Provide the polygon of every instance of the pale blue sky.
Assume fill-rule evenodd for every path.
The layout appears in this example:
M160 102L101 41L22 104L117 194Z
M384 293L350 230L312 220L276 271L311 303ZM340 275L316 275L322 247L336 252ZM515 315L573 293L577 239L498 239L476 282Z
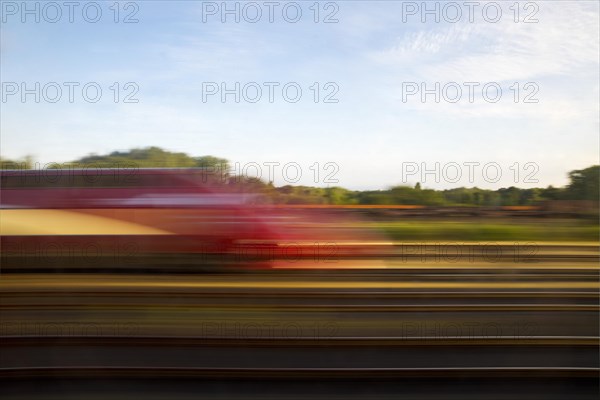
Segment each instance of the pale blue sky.
M485 182L478 173L473 184L464 179L457 183L426 181L424 186L439 188L476 185L491 188L514 185L511 164L532 162L538 164L537 184L521 182L515 186L528 187L565 184L567 171L598 163L599 135L599 9L597 1L537 1L537 8L524 9L525 2L520 2L519 24L514 22L513 1L502 2L503 15L497 24L483 19L483 2L476 8L472 24L465 15L455 24L429 15L423 24L420 13L408 15L407 3L388 1L338 1L337 23L313 23L312 1L300 2L303 14L298 23L287 23L277 7L271 24L264 13L259 23L220 21L220 15L202 15L209 2L182 1L178 2L138 1L137 24L113 23L112 1L100 2L103 15L98 23L87 23L76 8L72 24L65 13L57 23L21 19L21 14L2 0L1 53L1 82L33 82L97 82L104 91L99 103L87 103L77 91L73 104L64 97L55 104L42 100L38 105L30 95L23 104L18 94L1 102L1 155L13 159L29 154L41 162L64 162L92 153L103 153L135 147L157 146L194 155L217 155L239 163L296 162L303 168L303 178L297 183L314 184L310 165L334 161L339 166L338 185L354 189L381 188L402 183L402 162L432 163L498 162L504 175L498 183ZM298 103L287 103L276 90L274 103L266 101L266 89L260 102L222 103L216 95L202 102L202 82L282 82L298 82L304 94ZM432 88L435 82L496 82L504 89L498 103L485 103L479 87L471 104L465 91L459 103L435 102L430 95L423 104L418 95L402 101L403 82L425 82ZM314 82L338 84L337 104L314 103L309 88ZM139 104L112 102L111 83L137 83ZM509 87L518 81L521 87L531 81L539 88L537 104L515 103ZM524 23L522 19L534 10L537 23ZM335 9L320 2L321 18ZM275 184L285 183L276 173ZM466 14L465 2L456 2ZM121 10L120 19L133 10ZM266 13L264 2L257 2Z

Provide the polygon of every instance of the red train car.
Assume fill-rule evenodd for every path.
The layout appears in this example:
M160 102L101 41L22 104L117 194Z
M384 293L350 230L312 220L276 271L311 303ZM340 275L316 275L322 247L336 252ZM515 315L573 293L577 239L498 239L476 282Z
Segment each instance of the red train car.
M275 227L267 214L248 206L253 194L232 193L211 171L204 169L102 169L31 170L1 170L0 214L1 251L4 270L54 266L61 269L70 268L84 269L99 266L125 267L191 263L196 266L217 263L251 254L255 259L264 249L276 246L284 237Z

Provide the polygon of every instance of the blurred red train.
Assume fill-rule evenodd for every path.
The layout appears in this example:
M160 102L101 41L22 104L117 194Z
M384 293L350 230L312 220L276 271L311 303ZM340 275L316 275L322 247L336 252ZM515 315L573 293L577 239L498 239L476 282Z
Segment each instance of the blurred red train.
M52 263L57 267L92 267L97 265L126 266L133 264L181 263L185 256L195 255L195 265L217 260L215 255L252 255L256 258L267 249L277 246L286 237L276 227L272 216L247 205L254 198L252 194L234 193L207 169L135 169L129 168L93 169L21 170L1 170L0 213L1 251L4 268L34 268Z
M132 267L137 269L167 267L170 272L181 266L187 271L228 267L257 268L272 267L275 262L284 268L330 268L342 258L354 258L367 255L375 246L380 253L387 244L379 235L361 227L358 216L334 209L283 207L254 204L265 199L256 193L240 193L240 185L230 185L211 169L120 168L108 169L0 170L0 253L3 271L33 271L50 268L82 271L101 268L121 269Z

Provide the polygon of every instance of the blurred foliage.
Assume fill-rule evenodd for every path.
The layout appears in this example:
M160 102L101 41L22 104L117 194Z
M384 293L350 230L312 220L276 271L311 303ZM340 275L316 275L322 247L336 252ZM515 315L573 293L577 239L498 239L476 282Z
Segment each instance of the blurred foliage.
M231 175L228 160L212 156L193 157L181 152L172 152L155 147L133 149L121 152L116 151L106 155L98 155L92 154L66 164L74 166L92 165L96 167L114 168L135 166L141 168L205 168L224 178L222 181L229 191L244 193L254 193L262 195L262 202L281 204L321 204L344 205L409 205L473 207L480 206L508 206L531 205L547 200L585 200L598 201L599 197L600 166L596 165L582 170L574 170L569 173L570 184L564 188L553 187L524 189L513 187L491 190L463 187L444 190L423 189L418 182L415 187L403 186L396 186L386 190L368 191L353 191L339 187L324 188L286 185L281 187L274 187L272 182L265 182L255 178ZM0 159L2 169L29 169L33 167L33 160L29 157L23 160Z
M0 169L4 170L5 169L32 169L34 165L32 156L28 156L21 160L13 160L0 157Z
M600 166L593 166L582 170L574 170L569 173L570 184L566 187L566 197L571 200L594 200L598 201L600 188Z
M164 150L158 147L150 147L146 148L137 148L122 152L115 151L107 155L98 155L92 154L74 161L68 164L81 165L92 165L98 168L114 168L122 166L134 166L140 168L192 168L196 167L211 168L219 168L225 171L229 171L229 164L227 160L211 156L193 157L181 152L172 152Z

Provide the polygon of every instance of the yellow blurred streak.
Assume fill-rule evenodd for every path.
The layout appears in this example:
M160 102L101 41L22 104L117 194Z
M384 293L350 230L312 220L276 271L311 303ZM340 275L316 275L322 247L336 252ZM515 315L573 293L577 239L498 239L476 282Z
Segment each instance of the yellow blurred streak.
M161 235L172 234L170 232L139 224L76 212L60 210L28 209L24 210L0 210L0 235L12 235L16 236L35 235Z
M5 289L13 289L30 287L61 288L76 288L80 289L87 288L135 288L139 289L186 288L247 288L266 289L289 288L297 289L304 288L372 289L500 289L600 289L600 282L478 282L474 283L464 282L333 282L289 281L285 282L253 281L226 282L214 281L190 282L189 280L180 282L166 281L158 282L120 281L96 280L91 277L85 280L75 280L68 282L63 280L51 282L47 278L37 282L30 278L25 282L20 282L9 276L4 276L0 283Z
M411 262L392 260L388 261L378 260L347 260L334 260L331 262L305 262L301 261L293 262L288 260L276 261L272 263L271 269L284 270L336 269L341 270L351 269L364 270L447 270L451 271L472 270L485 270L501 272L510 272L510 270L571 270L575 271L582 270L588 270L595 271L600 270L600 265L592 262L573 264L556 264L556 265L541 263L515 263L470 262L461 264L456 262L441 262L437 261L425 262Z

